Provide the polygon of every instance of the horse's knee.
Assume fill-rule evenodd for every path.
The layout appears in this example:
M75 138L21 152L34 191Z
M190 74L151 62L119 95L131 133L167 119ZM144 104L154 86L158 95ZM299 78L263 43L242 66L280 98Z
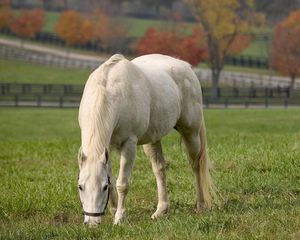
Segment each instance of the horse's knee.
M145 144L147 145L143 145L143 149L146 156L151 159L154 157L155 157L156 153L156 152L152 145L150 144Z
M129 189L129 185L127 182L126 184L122 183L124 184L118 183L117 182L116 187L118 193L127 194Z
M157 159L151 161L156 161L153 164L152 168L153 172L155 175L158 174L163 174L165 171L165 163L162 161L160 161Z

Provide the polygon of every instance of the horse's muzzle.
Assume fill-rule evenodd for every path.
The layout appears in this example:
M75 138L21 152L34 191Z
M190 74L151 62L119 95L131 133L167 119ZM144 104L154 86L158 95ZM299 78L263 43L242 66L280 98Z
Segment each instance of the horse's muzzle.
M101 223L101 217L99 216L100 217L85 216L84 217L84 224L89 226L90 227L95 227Z

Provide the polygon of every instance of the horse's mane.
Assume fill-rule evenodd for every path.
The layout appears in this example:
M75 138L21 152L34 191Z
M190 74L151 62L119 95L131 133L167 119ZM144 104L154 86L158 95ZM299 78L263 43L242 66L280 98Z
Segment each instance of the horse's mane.
M98 159L106 148L108 148L113 129L113 125L115 114L112 104L108 96L108 92L105 87L106 87L107 79L109 72L116 63L126 58L119 54L114 55L107 61L91 74L85 88L82 102L80 108L80 116L79 120L82 131L82 148L83 152L87 151L88 158Z

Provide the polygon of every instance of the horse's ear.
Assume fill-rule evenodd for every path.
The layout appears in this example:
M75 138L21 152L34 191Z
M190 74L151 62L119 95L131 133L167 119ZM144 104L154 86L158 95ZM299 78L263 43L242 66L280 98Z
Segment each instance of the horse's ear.
M108 162L109 157L108 153L108 149L106 148L105 148L103 154L101 156L101 162L104 162L102 163L107 164Z
M80 147L78 153L78 161L79 167L81 167L86 159L87 159L87 156L83 153L82 148L83 147Z

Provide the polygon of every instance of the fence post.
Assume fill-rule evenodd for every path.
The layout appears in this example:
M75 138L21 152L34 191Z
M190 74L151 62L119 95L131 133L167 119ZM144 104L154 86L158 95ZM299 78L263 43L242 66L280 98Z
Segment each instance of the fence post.
M4 84L1 84L1 92L3 96L6 92L6 88Z
M42 98L41 95L38 95L37 98L37 106L40 107L41 105Z
M234 88L234 97L239 97L239 89L235 87Z
M59 107L62 108L63 106L63 96L60 96L59 99Z
M209 98L205 98L205 103L207 110L209 107Z
M268 92L268 88L266 86L265 91L265 98L267 98L269 93Z
M290 96L290 88L288 86L286 90L287 98L290 98L291 94Z
M247 98L245 101L245 106L247 109L249 105L248 100Z
M288 102L287 98L285 98L284 103L284 107L287 108L288 106Z
M228 98L226 98L224 104L225 104L225 108L228 108Z
M16 107L19 106L19 97L16 93L15 98L15 105Z
M268 108L269 104L269 99L267 95L265 98L265 107Z

